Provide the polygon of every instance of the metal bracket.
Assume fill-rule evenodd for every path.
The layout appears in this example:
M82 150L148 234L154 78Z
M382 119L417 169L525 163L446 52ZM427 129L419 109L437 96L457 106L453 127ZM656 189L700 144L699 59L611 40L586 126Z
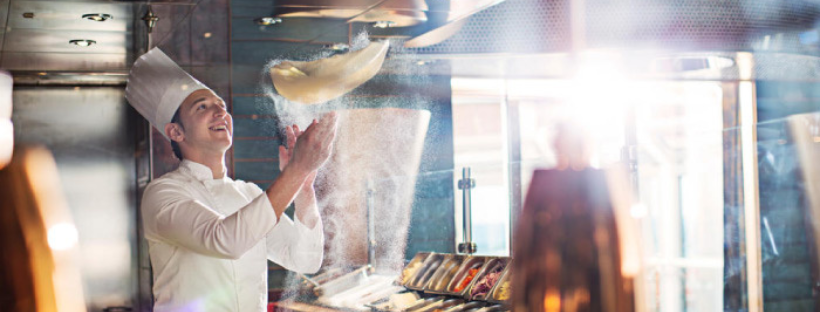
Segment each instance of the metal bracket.
M473 254L477 252L477 245L473 242L466 242L464 243L459 243L458 246L458 253L471 254Z
M148 10L145 15L141 18L145 22L147 27L148 27L148 34L152 33L153 29L156 25L156 24L159 19L159 17L153 12L152 7L153 6L149 5Z
M460 179L458 182L458 189L462 190L467 189L472 189L476 187L476 184L475 179L470 178L466 178L464 179Z

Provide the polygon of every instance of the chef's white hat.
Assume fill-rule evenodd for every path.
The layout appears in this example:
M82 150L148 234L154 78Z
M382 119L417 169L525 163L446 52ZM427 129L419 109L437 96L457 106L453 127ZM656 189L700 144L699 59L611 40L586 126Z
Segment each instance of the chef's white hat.
M133 107L168 139L164 132L165 125L171 121L176 111L189 94L197 90L209 88L189 75L164 53L158 48L154 48L138 58L131 68L125 92L128 101Z

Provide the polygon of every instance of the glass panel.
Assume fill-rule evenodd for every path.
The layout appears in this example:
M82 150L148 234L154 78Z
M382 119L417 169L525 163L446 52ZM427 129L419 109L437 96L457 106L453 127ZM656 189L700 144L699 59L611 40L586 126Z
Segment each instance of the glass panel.
M472 240L477 246L478 254L508 256L510 248L509 244L510 206L507 163L507 133L503 98L495 96L480 96L458 95L464 91L454 87L453 106L453 123L454 153L456 173L454 177L456 220L461 221L463 208L462 194L458 187L458 181L462 179L462 175L458 168L471 167L471 176L476 182L476 187L471 190L471 204ZM459 233L457 241L461 241L463 233Z
M764 308L768 311L813 311L816 305L815 301L813 276L817 273L817 229L816 225L817 187L817 155L818 129L820 114L812 113L782 118L771 119L757 123L757 139L760 213L759 228ZM760 114L760 118L766 118L766 114Z
M722 279L723 275L723 242L719 238L723 237L723 180L721 174L723 166L722 130L723 126L722 105L723 95L719 84L714 82L645 83L642 89L652 90L652 94L636 106L635 112L638 165L638 203L631 210L632 216L642 219L647 306L650 311L720 311L723 307Z

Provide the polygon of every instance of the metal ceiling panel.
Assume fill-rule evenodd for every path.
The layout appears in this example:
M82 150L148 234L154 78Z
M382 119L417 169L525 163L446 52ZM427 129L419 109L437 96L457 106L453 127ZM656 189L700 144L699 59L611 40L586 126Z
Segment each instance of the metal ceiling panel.
M8 26L13 30L21 29L50 29L96 31L116 31L125 32L130 31L133 23L133 4L99 3L86 3L55 1L22 1L16 0L11 2L9 10ZM110 14L114 18L101 22L94 21L81 18L85 14L96 14ZM30 17L24 17L28 12L34 15Z
M0 25L6 25L9 9L9 4L10 0L0 0ZM1 28L0 29L0 50L2 50L5 33L5 27Z
M4 52L48 52L71 53L90 53L127 54L131 49L131 38L127 33L121 32L67 31L30 29L19 29L6 33L5 46ZM74 39L86 39L95 40L96 44L87 47L83 47L70 44L69 41Z
M4 52L0 61L0 68L16 71L102 71L106 72L111 71L122 71L126 72L130 63L127 54L86 54L64 53L41 53L19 52Z

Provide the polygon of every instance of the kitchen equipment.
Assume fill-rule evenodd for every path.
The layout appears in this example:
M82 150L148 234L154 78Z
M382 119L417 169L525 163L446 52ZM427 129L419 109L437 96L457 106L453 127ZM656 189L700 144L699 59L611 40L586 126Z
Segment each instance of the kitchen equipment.
M361 281L367 279L372 269L370 266L365 266L344 275L336 279L327 282L319 287L314 287L314 292L317 297L328 296L334 295L354 287L358 286Z

